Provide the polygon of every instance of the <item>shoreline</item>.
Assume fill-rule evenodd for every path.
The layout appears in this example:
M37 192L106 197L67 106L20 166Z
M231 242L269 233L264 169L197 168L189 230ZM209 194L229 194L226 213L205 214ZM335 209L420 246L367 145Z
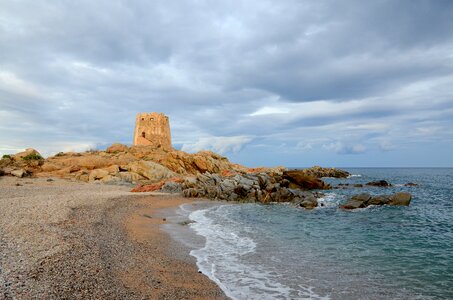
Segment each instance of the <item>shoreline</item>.
M58 179L49 182L44 178L22 179L3 177L0 181L0 204L2 208L0 212L0 299L64 297L70 299L80 298L129 299L173 299L177 298L194 299L228 299L219 287L206 276L199 273L194 258L190 256L187 247L176 241L166 232L160 228L169 209L177 209L181 204L199 201L172 195L140 195L129 193L128 187L79 183Z

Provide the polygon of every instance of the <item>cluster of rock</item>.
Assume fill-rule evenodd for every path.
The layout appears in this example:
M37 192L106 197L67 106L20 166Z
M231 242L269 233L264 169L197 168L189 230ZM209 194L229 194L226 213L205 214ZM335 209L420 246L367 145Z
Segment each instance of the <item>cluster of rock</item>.
M31 175L39 177L56 177L74 179L86 182L145 184L158 182L164 179L175 177L180 178L206 172L214 173L231 172L247 172L246 167L229 162L227 158L210 151L202 151L192 154L176 150L168 150L151 146L134 146L130 147L120 144L114 144L105 151L89 151L82 153L69 152L65 153L59 153L55 156L43 159L36 150L31 149L13 156L6 156L0 162L0 174L7 175L17 174L23 176ZM23 156L28 157L33 152L41 159L24 160Z
M74 178L79 181L122 184L140 184L131 191L139 192L156 191L175 193L181 193L186 197L200 197L231 201L268 203L273 202L290 202L307 209L318 207L318 199L322 194L314 190L330 189L332 187L319 178L326 177L344 178L350 176L348 172L339 169L316 167L299 170L288 170L282 167L272 168L257 168L253 169L231 163L224 157L209 151L201 151L195 154L190 154L180 151L144 146L134 146L130 147L120 144L114 144L105 151L89 151L82 153L61 153L44 160L36 150L30 149L12 156L6 156L0 160L0 175L50 177ZM355 195L340 207L344 209L362 208L371 205L409 205L411 198L410 193L398 193L393 195L372 196L368 194ZM384 180L368 182L366 186L389 187L392 185ZM407 186L417 186L413 182ZM338 184L344 187L349 184Z
M392 187L393 185L387 181L385 180L379 180L375 181L369 182L365 184L358 184L344 183L340 183L336 186L332 188L339 189L355 188L359 188L367 186L368 187ZM404 184L405 187L416 187L419 185L418 184L411 182Z
M304 174L318 178L328 177L337 178L346 178L351 175L350 174L350 173L344 170L333 168L327 168L318 166L314 166L310 168L308 168L303 170Z
M186 179L182 184L182 192L185 197L204 197L214 199L230 201L251 202L267 203L272 202L291 202L302 207L309 209L315 208L318 204L317 198L320 193L307 191L313 189L326 189L330 187L319 179L307 175L301 170L287 171L279 169L271 169L267 172L263 172L254 174L236 174L232 176L224 176L209 173L201 174L196 177Z
M393 185L391 184L385 180L376 180L378 181L374 181L366 183L367 186L384 187L390 187Z
M36 150L29 148L24 151L13 155L5 155L0 161L0 176L9 175L21 178L23 177L30 176L39 170L43 164L44 160L40 154Z
M399 192L392 195L379 195L373 196L367 193L363 193L352 196L347 202L340 206L340 208L348 210L367 207L371 205L381 206L382 205L407 206L411 203L412 196L409 192Z

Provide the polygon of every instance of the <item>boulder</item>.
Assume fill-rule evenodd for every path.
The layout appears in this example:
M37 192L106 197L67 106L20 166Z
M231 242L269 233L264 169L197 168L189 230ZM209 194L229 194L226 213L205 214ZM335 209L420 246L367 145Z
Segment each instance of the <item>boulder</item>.
M44 172L54 172L52 171L60 170L61 167L53 163L49 162L46 161L41 167L41 170Z
M396 193L390 197L390 202L389 200L388 204L391 205L408 206L410 204L412 197L412 196L410 193L406 192L398 192L400 193Z
M295 199L294 197L293 202L297 205L306 209L312 209L317 207L318 205L318 201L314 194L310 192L306 191L303 191L297 190L296 191L292 191L295 195Z
M27 148L25 151L21 152L18 153L13 156L15 160L18 160L35 155L37 157L42 157L38 151L32 148Z
M418 184L410 182L408 183L407 183L403 186L410 187L414 187L418 186Z
M115 175L119 173L120 171L120 169L118 165L112 165L106 168L103 169L107 171L109 171L107 172L111 175Z
M107 154L108 153L112 153L127 152L129 148L126 145L118 143L115 143L106 149Z
M96 180L100 180L109 175L109 171L108 171L104 169L94 169L96 170L92 170L89 175L89 181L91 182Z
M290 202L294 200L295 196L295 194L291 192L288 188L282 187L276 191L273 197L273 201L276 202Z
M144 179L144 177L134 172L120 172L115 176L118 176L122 181L129 182L136 182L140 180Z
M290 182L289 187L292 188L298 188L311 190L312 189L329 189L330 186L314 176L308 175L302 170L292 170L288 171L284 171L282 175L282 179L286 179Z
M88 182L89 180L89 172L87 171L81 171L75 174L75 179L85 182Z
M382 195L372 196L366 193L364 193L352 196L347 202L340 206L340 208L348 210L367 207L371 205L375 205L379 206L384 205L391 205L408 206L410 203L412 197L410 193L404 192L400 192L392 195Z
M106 183L113 184L111 183L116 183L122 181L121 178L120 178L110 174L106 176L101 179L101 182Z
M26 171L23 169L15 169L17 170L12 170L10 173L10 174L19 178L21 178L25 176L26 175L27 175Z
M390 183L384 180L377 180L379 181L374 181L366 183L367 186L386 187L388 187L393 186Z
M382 205L389 204L390 198L390 196L388 195L376 195L378 196L374 196L369 200L366 202L367 206L370 205Z
M135 161L128 165L127 167L130 172L136 173L142 176L151 181L159 181L177 176L178 175L171 171L167 168L161 165L154 162L148 161Z
M163 192L170 193L181 193L182 190L181 183L174 182L170 181L168 181L161 187L161 191Z
M300 206L306 209L313 209L317 207L318 206L318 202L316 198L312 197L314 198L312 200L311 198L303 200L300 204Z
M195 188L188 188L183 190L183 196L186 197L190 198L194 198L199 196L199 193L197 189Z
M309 175L318 178L326 177L341 178L346 178L351 174L348 172L340 169L332 168L326 168L318 166L313 166L313 167L301 170L307 175Z
M358 194L351 197L347 202L340 206L340 208L348 210L352 209L363 208L367 206L367 202L372 198L371 195L370 195L366 193L360 193L362 194Z

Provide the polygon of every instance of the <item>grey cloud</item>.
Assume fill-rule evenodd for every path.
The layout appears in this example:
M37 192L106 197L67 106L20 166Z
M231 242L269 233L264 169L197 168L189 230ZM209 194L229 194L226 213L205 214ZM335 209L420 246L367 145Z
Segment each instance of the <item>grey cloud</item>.
M139 111L162 111L171 117L174 142L187 149L201 146L226 152L236 149L246 152L258 144L270 147L285 144L287 152L324 150L341 154L361 152L365 157L372 148L395 153L406 142L451 141L452 120L453 48L453 4L447 1L349 1L345 2L315 1L185 1L181 2L155 1L80 1L76 2L64 1L17 1L2 3L0 14L0 148L25 148L31 140L41 147L90 147L117 141L130 143L135 113ZM277 110L281 113L252 115L266 107ZM322 105L321 100L328 104L324 112L310 109ZM25 120L22 126L15 126L16 119ZM337 145L328 149L322 145ZM297 106L306 103L313 106Z

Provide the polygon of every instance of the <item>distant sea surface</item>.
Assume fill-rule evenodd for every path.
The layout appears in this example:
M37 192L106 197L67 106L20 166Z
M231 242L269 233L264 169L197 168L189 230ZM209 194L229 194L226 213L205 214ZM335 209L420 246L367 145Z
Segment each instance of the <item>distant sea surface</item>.
M409 168L405 169L387 168L362 168L358 169L345 169L354 175L346 179L325 178L327 182L335 185L339 183L362 183L383 179L393 184L390 188L370 187L327 191L321 200L325 205L310 212L287 204L275 204L271 205L218 203L203 207L186 205L180 209L195 222L190 225L191 229L204 238L202 242L194 246L191 254L196 258L199 269L213 280L233 299L453 299L453 169ZM388 194L406 190L414 195L410 207L371 207L354 211L341 211L337 206L352 194L367 192L374 194ZM404 187L407 182L417 183L418 187Z

